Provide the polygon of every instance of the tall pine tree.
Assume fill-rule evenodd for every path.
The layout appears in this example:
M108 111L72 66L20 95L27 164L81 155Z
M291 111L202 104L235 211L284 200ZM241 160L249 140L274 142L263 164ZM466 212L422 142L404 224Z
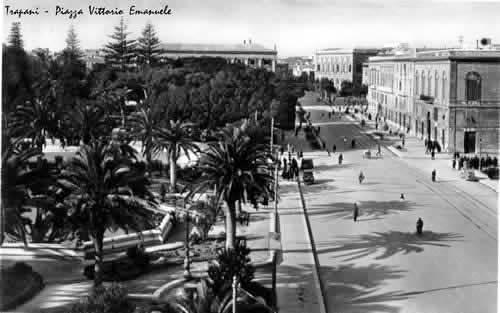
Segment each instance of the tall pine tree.
M151 22L147 22L146 26L142 32L141 36L138 40L138 46L137 53L138 51L139 60L142 64L146 64L152 66L157 65L160 61L160 57L162 50L160 47L160 42L155 31L154 27Z
M18 49L23 49L23 42L20 28L21 24L20 22L13 22L11 28L11 29L8 40L9 46L10 47Z
M73 25L71 25L69 31L68 29L68 34L66 40L66 46L64 50L70 53L79 58L79 57L83 56L83 54L81 50L79 40L78 40L76 32Z
M76 32L73 26L70 26L66 40L66 47L57 58L60 69L57 78L60 91L58 95L60 101L63 105L65 110L71 111L77 103L77 98L86 97L89 93L86 87L86 66L83 59L83 55Z
M122 70L126 70L134 66L134 64L136 57L136 41L128 38L131 33L127 32L127 27L124 21L123 17L121 17L119 25L115 27L115 32L110 36L113 41L109 42L105 47L105 59L107 63L111 65L119 68Z

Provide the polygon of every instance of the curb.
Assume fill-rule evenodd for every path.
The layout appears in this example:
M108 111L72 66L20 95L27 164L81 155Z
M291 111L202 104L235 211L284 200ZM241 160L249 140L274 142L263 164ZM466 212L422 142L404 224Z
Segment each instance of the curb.
M314 267L313 273L314 281L316 289L319 302L320 309L320 313L324 313L328 312L325 300L325 295L323 285L320 279L319 265L319 261L317 255L311 227L309 219L307 213L307 211L301 185L299 179L297 179L297 182L303 210L304 223L306 224L307 234L310 243L314 261L313 267Z

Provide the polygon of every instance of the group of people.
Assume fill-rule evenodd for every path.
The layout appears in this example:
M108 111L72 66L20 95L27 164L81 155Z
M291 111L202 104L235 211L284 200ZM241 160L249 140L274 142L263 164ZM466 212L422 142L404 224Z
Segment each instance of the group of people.
M303 150L295 151L295 147L291 145L291 149L288 152L288 156L283 158L285 151L284 147L280 147L280 153L282 156L282 177L288 180L292 180L299 176L299 164L298 160L303 157ZM296 153L296 157L292 155Z
M461 170L463 168L475 169L477 170L484 167L488 168L489 167L498 167L498 160L496 156L492 158L489 156L480 158L476 155L472 157L461 156L461 158L457 152L454 156L452 163L452 167L455 169L458 162L458 170Z
M431 140L425 139L424 143L426 150L425 152L426 154L431 153L431 159L435 160L435 154L436 150L439 154L441 151L441 147L437 141L433 141Z

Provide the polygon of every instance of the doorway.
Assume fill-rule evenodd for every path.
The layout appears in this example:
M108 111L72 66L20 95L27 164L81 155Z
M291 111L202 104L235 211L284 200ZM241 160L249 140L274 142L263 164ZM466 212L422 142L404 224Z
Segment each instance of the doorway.
M441 131L441 143L444 150L445 144L445 131L443 128Z
M464 153L475 153L476 137L476 132L474 131L467 131L465 132L464 133Z

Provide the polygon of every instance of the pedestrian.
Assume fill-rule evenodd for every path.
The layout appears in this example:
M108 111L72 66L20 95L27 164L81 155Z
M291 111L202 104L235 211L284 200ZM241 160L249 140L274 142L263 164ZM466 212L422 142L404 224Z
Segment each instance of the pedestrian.
M435 182L436 180L436 171L437 170L433 169L432 174L432 182Z
M378 149L377 156L381 156L381 147L379 143L378 145Z
M428 141L426 138L424 142L426 150L425 153L427 154L429 151L429 146Z
M404 200L405 199L404 194L405 193L401 193L400 198L402 200Z
M353 214L354 222L356 222L359 215L359 208L357 204L358 203L354 203L354 209Z
M303 158L303 152L304 151L300 150L299 157L302 158Z
M421 218L419 217L417 221L416 226L417 233L418 235L422 235L423 226L423 222Z
M405 137L403 137L402 140L402 145L404 148L405 144Z
M328 112L330 113L327 115L329 115L329 119L333 118L332 117L332 112Z
M340 166L341 165L343 160L343 156L341 152L338 158L338 162Z
M334 144L332 148L333 153L337 152L336 151L336 145Z
M355 139L352 139L351 143L351 147L354 148L355 148Z
M358 179L359 179L359 180L360 185L363 181L365 177L362 171L360 171Z
M431 159L434 160L435 158L435 152L433 149L431 152Z
M452 166L454 170L456 167L456 159L453 159L452 162Z

